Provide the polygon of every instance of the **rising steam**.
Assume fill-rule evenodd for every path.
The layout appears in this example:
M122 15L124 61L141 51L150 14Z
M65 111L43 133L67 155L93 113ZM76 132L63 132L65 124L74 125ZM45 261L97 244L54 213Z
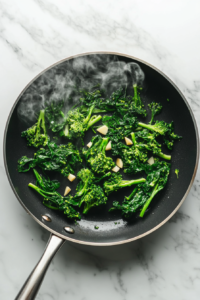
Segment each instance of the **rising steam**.
M109 96L113 91L122 87L126 87L135 83L142 87L145 78L144 74L139 65L133 62L127 63L123 61L119 61L118 56L114 55L100 54L95 54L79 57L59 64L47 71L34 81L27 89L21 97L18 108L18 115L20 119L28 124L31 124L36 121L40 110L45 107L45 103L48 103L54 101L64 100L66 104L65 107L66 112L79 101L79 96L77 94L77 88L81 90L85 89L90 90L96 85L100 83L100 88L104 89L107 96Z

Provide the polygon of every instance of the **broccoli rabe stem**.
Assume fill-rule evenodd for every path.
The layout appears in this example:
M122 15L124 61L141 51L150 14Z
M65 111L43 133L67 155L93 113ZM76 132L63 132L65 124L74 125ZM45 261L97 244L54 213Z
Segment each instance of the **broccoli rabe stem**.
M153 190L151 195L146 202L142 209L140 213L140 217L143 217L145 212L150 204L155 195L159 192L158 187L158 183L157 183Z
M38 192L39 194L45 198L48 196L46 195L52 195L53 193L44 191L35 185L31 183L29 183L28 186L32 188Z
M105 109L94 108L92 112L92 114L103 113L105 113L109 111L114 111L114 109L109 109L105 110ZM88 111L88 107L84 106L81 106L81 112L85 112Z
M155 114L152 113L151 119L149 123L151 126L152 124L153 123Z
M138 89L137 84L135 84L133 85L134 93L134 99L136 107L141 106L142 106L142 103L139 95L137 89Z
M41 133L41 127L43 130L43 132L46 136L46 132L45 119L45 110L40 110L40 112L37 124L36 136L36 140L38 140L39 136Z
M100 146L100 151L103 153L105 153L105 150L109 140L109 137L105 138L104 139L103 137L102 142Z
M55 207L44 202L43 204L47 207L54 210L59 210L59 208L57 207Z
M162 153L160 153L156 154L156 155L162 158L167 160L171 160L171 155L166 155Z
M104 179L108 177L113 173L109 172L107 173L100 178L96 178L95 181L95 183L97 183Z
M136 145L135 134L133 131L131 134L131 136L134 146Z
M147 124L140 122L138 122L138 126L148 129L152 131L155 131L153 125Z
M124 187L131 186L134 184L137 184L145 182L146 180L145 178L141 178L139 179L133 180L129 180L125 181L127 180L122 180L120 184L117 186L122 188Z
M100 115L98 116L92 116L92 117L89 121L87 126L87 130L96 123L102 119L102 116Z
M153 125L142 123L143 122L138 122L138 126L148 129L148 130L156 132L160 134L161 135L165 135L165 134L167 131L168 130L166 125L165 123L161 121L162 122L158 122Z
M128 197L124 197L127 198L125 199L129 201L130 200L131 200L137 191L138 189L138 187L136 187Z
M60 111L60 114L62 118L66 121L66 117L64 113L62 112L64 111Z
M114 191L117 191L118 189L126 187L131 186L135 184L139 184L144 182L147 180L144 178L139 178L141 179L133 180L122 180L118 183L113 183L113 185L111 181L111 183L107 182L104 183L104 186L106 194L109 194Z
M143 128L142 127L138 127L134 130L137 132L143 130Z
M93 111L95 107L95 105L92 105L89 110L88 114L84 121L84 122L86 125L89 121L91 117Z
M36 179L40 186L43 186L43 181L41 177L38 172L34 169L33 170L33 171L36 177Z
M76 194L77 197L80 197L87 191L88 187L88 182L90 179L89 177L84 183L84 185L82 189L78 192Z

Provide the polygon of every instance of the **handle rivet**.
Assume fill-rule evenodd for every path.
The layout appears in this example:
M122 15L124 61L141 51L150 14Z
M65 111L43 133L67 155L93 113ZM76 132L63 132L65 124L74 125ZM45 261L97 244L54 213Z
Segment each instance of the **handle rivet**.
M64 230L68 233L74 234L73 233L75 232L73 228L69 227L64 227Z
M46 215L42 215L42 219L45 221L50 222L52 221L50 217Z

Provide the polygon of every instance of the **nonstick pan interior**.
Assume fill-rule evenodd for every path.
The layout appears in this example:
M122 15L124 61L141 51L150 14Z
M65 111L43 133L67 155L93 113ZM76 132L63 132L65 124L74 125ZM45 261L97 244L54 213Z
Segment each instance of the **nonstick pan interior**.
M198 137L196 125L193 115L184 97L171 81L162 73L146 63L125 55L104 53L92 53L74 57L62 61L47 69L38 76L25 88L16 101L8 119L5 133L4 148L5 165L11 185L18 199L27 211L45 228L61 237L75 242L93 245L109 245L121 243L136 239L163 225L169 217L173 215L185 198L194 179L198 162ZM146 109L148 103L153 101L162 103L163 109L156 119L175 123L175 132L183 137L180 142L176 142L172 153L172 166L167 185L155 198L152 202L149 209L143 218L136 217L130 222L123 220L118 212L107 212L112 205L113 200L123 201L124 196L129 195L133 188L128 188L112 194L106 206L100 209L95 209L75 224L69 221L62 212L53 211L42 204L42 198L26 185L30 182L36 182L32 171L25 173L17 173L17 160L24 155L31 157L35 149L27 148L25 139L21 138L21 132L34 123L34 111L39 109L35 103L43 103L43 97L49 98L54 92L56 96L54 81L60 81L60 89L65 84L63 78L67 81L66 91L70 89L70 82L75 80L77 84L81 84L80 73L89 82L98 82L99 71L103 72L109 62L118 62L118 68L125 63L136 62L141 68L145 75L144 87L141 96ZM63 195L64 187L70 183L66 178L53 174L50 178L57 178L62 182L59 191ZM85 143L90 141L93 134L90 130L85 137ZM64 229L68 225L75 230L74 234L69 234ZM52 222L46 222L41 217L46 214L51 217ZM74 105L73 94L69 100L68 109ZM77 183L76 179L71 185L73 195ZM23 102L27 110L24 115L21 109ZM180 170L178 180L175 173L175 168ZM163 145L163 153L171 153ZM148 122L149 116L143 121ZM95 226L99 227L98 231Z

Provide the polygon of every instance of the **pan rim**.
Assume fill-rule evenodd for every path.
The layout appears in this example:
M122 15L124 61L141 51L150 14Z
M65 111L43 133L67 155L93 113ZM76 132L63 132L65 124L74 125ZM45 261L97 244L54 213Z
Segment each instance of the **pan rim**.
M53 64L46 68L37 75L26 85L17 98L14 103L11 109L8 117L6 123L3 140L3 152L4 164L8 180L15 195L19 202L25 210L36 222L47 230L51 233L63 239L74 243L91 246L112 246L119 245L131 242L144 237L155 231L162 226L176 213L183 203L187 196L191 188L195 178L197 171L199 160L199 137L197 124L192 110L186 98L181 91L171 79L167 75L157 68L149 63L136 57L126 54L117 52L107 51L93 51L89 52L85 52L70 56L59 61ZM116 55L133 59L144 64L153 69L161 75L175 88L182 98L186 105L191 116L194 126L196 136L197 146L197 150L196 161L194 171L189 185L187 190L185 194L177 206L169 216L156 226L150 230L142 234L132 238L118 241L114 242L102 243L90 242L78 240L72 238L61 234L53 230L47 226L40 220L33 215L27 208L24 204L15 190L11 179L9 174L6 157L6 139L9 123L13 112L21 96L28 87L39 77L44 73L53 67L63 62L82 56L90 55L92 54L105 54Z

